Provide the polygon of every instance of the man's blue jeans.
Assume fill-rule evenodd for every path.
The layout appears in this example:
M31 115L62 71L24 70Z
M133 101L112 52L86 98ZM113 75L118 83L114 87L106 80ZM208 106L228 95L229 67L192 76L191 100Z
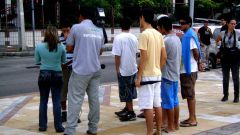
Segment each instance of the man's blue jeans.
M47 107L49 95L50 91L51 91L53 107L54 121L54 125L56 130L62 128L61 117L61 92L63 84L63 76L61 71L45 70L40 70L38 81L38 84L40 93L40 97L39 116L39 128L47 128L47 111L48 105Z

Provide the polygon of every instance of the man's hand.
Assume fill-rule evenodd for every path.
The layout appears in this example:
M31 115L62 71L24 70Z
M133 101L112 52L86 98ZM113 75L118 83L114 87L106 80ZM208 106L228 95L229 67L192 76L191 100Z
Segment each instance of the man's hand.
M62 68L67 69L65 68L69 68L68 67L72 62L72 60L71 60L66 63L62 64Z
M202 72L204 71L204 67L202 63L200 61L198 64L198 70Z
M138 78L135 82L135 86L137 87L141 87L140 82L142 81L139 79Z
M136 87L140 87L141 86L140 83L142 79L143 70L145 66L147 58L147 51L145 50L141 50L140 48L140 54L139 67L137 75L137 80L135 81L135 85Z
M63 64L61 65L62 69L67 69L68 67L68 65L67 64Z

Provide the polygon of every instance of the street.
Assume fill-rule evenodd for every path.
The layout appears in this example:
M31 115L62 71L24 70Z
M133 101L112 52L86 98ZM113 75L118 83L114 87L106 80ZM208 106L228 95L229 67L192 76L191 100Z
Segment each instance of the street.
M40 69L35 66L34 57L32 56L30 57L4 57L0 58L0 97L26 93L37 92L38 90L37 80L38 76L39 70ZM105 64L106 68L102 70L102 73L101 84L116 82L117 79L115 75L115 71L114 58L115 57L106 55L100 57L101 64Z
M28 57L4 57L0 58L0 97L8 96L27 93L36 92L38 91L38 87L37 82L39 70L38 66L35 65L34 59L33 55ZM117 82L117 79L115 69L114 60L114 56L112 56L110 52L109 52L104 55L100 57L101 64L104 64L106 67L102 70L101 83L102 84ZM208 75L203 78L199 78L199 79L208 80L217 80L221 81L222 79L221 72L221 68L211 70Z

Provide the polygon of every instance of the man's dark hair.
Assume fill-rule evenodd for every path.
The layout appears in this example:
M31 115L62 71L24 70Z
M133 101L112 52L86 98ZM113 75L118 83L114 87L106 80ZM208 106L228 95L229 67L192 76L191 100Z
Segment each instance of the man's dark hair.
M172 29L172 22L170 18L168 17L163 17L159 19L157 23L157 25L161 28L163 28L167 31L171 31Z
M129 17L126 17L122 18L120 22L120 26L122 30L129 30L130 28L132 23L130 18Z
M150 8L145 8L142 10L141 11L139 16L141 16L139 17L143 16L145 20L145 22L146 22L150 24L152 24L154 17L154 10Z
M192 24L192 18L189 16L182 16L178 19L180 20L184 20L187 24L189 24L191 28Z
M87 19L89 19L93 20L95 16L96 12L96 8L90 7L80 7L80 15Z
M71 29L72 24L71 24L69 19L66 19L62 20L60 24L60 28L65 28L70 27Z

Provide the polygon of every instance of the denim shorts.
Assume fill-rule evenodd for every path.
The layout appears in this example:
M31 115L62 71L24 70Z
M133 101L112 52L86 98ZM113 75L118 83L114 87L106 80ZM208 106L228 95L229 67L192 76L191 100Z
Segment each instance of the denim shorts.
M137 98L137 93L136 88L133 84L135 83L135 80L136 74L135 74L131 76L121 76L119 73L118 75L118 79L119 89L119 93L120 101L123 102L131 102L132 100Z
M177 106L179 105L178 94L178 81L175 81L175 82L162 78L161 87L161 94L162 102L161 104L163 109L172 109Z

